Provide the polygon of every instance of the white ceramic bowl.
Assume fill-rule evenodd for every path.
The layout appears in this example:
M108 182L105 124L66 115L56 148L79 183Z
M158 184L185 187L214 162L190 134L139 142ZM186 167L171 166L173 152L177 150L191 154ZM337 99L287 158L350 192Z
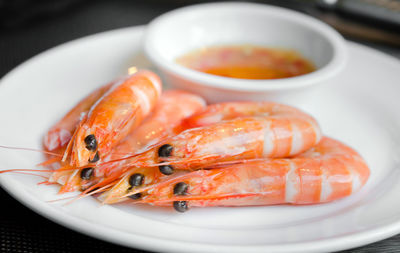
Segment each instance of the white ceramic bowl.
M326 82L339 73L346 63L347 53L344 39L337 32L327 25L311 17L294 11L262 4L233 2L225 2L194 5L171 11L156 18L148 26L144 41L145 53L154 64L158 67L167 83L173 87L188 90L201 95L211 102L234 100L271 100L296 105L309 99L310 91L309 87ZM207 74L187 68L176 63L176 58L197 49L217 45L236 45L248 44L294 49L313 62L316 66L317 70L309 74L290 78L267 80L236 79Z

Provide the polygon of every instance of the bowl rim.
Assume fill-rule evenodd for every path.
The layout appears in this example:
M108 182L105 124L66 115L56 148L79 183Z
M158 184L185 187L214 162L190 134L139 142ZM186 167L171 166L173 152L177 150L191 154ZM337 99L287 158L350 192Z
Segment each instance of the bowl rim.
M266 91L296 89L306 87L328 79L338 74L344 67L347 61L347 49L344 38L338 32L328 25L317 19L302 13L289 9L265 4L244 2L221 2L217 3L207 3L190 5L170 11L159 16L152 20L147 27L144 37L144 51L147 57L159 68L180 77L196 83L214 88L226 89L240 91ZM333 55L326 65L310 73L293 77L277 79L243 79L224 77L216 75L212 75L188 68L157 54L154 48L155 38L155 31L165 24L164 20L174 19L185 13L192 12L206 11L211 8L218 8L253 8L266 13L273 13L291 22L297 22L311 29L326 39L333 49Z

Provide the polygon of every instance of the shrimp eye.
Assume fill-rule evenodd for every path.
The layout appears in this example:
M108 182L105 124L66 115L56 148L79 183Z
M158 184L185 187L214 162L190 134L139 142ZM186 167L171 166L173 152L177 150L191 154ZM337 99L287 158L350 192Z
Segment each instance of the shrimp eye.
M140 199L142 196L142 194L140 193L135 193L137 194L129 195L128 197L134 200Z
M165 175L169 175L173 174L174 170L172 166L168 165L163 165L159 166L159 169L161 173Z
M176 195L185 195L187 193L189 185L183 182L180 182L175 185L173 191L175 196Z
M95 137L94 134L89 134L91 135L86 136L84 140L84 141L86 145L86 149L88 149L90 151L95 151L97 148L97 142Z
M99 161L100 158L99 153L100 152L96 152L95 157L94 155L93 159L90 159L89 157L89 162L93 163L97 163L95 162Z
M136 174L131 175L129 179L129 184L133 187L142 185L144 180L144 175L139 173L134 173Z
M165 144L161 146L158 150L158 156L161 157L169 157L171 155L173 148L170 144Z
M188 210L187 202L185 201L174 201L173 204L174 209L179 212L184 212Z
M90 167L82 169L81 173L80 174L81 179L85 180L89 180L93 174L94 168Z

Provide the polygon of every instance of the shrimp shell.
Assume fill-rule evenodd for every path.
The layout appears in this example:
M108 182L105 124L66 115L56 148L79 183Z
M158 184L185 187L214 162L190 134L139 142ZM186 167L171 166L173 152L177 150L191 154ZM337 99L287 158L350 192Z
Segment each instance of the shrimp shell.
M138 153L150 146L168 137L175 135L184 130L181 125L181 121L202 109L206 106L204 99L194 94L179 90L170 90L163 92L154 110L138 128L133 131L119 144L114 148L112 152L106 160L112 160L128 156L135 153ZM117 166L123 166L126 160L122 160L121 162L105 166L98 166L96 169L96 175L100 176L104 173L108 174L111 171Z
M44 138L43 144L45 149L48 151L53 151L65 147L70 140L77 126L83 115L87 113L95 102L103 96L105 92L109 90L113 83L110 83L95 90L82 100L72 109L59 121L49 129Z
M126 136L143 121L144 117L150 113L154 107L161 93L161 82L158 76L151 71L141 70L114 84L106 94L92 106L86 118L82 120L75 132L70 144L65 153L63 161L65 161L71 150L71 160L70 164L80 167L88 165L91 160L95 160L96 156L101 158L109 153L115 145ZM85 138L92 135L95 139L95 150L89 150L85 144Z
M181 126L181 121L204 108L206 104L203 98L187 92L179 90L169 90L164 92L163 92L154 110L150 116L121 143L115 150L118 154L122 150L124 150L131 154L137 152L139 152L147 147L156 143L168 136L172 136L177 134L183 130Z

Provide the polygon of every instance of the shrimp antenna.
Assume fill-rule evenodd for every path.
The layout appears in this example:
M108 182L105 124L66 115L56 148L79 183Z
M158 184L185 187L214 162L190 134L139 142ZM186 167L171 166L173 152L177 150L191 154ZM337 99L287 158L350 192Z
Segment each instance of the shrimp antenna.
M101 192L105 191L105 190L113 185L111 182L110 184L109 184L97 189L93 189L92 191L88 192L83 192L80 194L76 196L71 200L64 204L67 205L68 205L78 200L95 194Z
M12 173L29 172L52 172L55 170L49 169L44 170L32 169L1 169L0 167L0 174L4 173L8 173L12 172Z
M32 173L30 173L26 170L9 170L7 171L0 171L0 174L4 172L11 172L19 174L29 175L41 177L47 179L49 178L43 175Z
M54 199L52 200L48 200L45 202L49 203L52 203L61 201L75 198L80 195L76 195L78 196L73 196L61 198Z
M0 148L9 149L17 150L21 150L37 152L43 153L55 156L57 156L61 157L63 155L43 150L36 149L30 148L13 147L9 146L0 145Z
M116 162L118 162L135 158L143 154L149 150L157 146L165 140L169 138L164 138L159 141L153 144L148 146L140 151L133 154L128 154L128 155L124 157L111 160L110 161L102 162L99 166L105 165L112 164ZM135 160L134 162L136 162Z

